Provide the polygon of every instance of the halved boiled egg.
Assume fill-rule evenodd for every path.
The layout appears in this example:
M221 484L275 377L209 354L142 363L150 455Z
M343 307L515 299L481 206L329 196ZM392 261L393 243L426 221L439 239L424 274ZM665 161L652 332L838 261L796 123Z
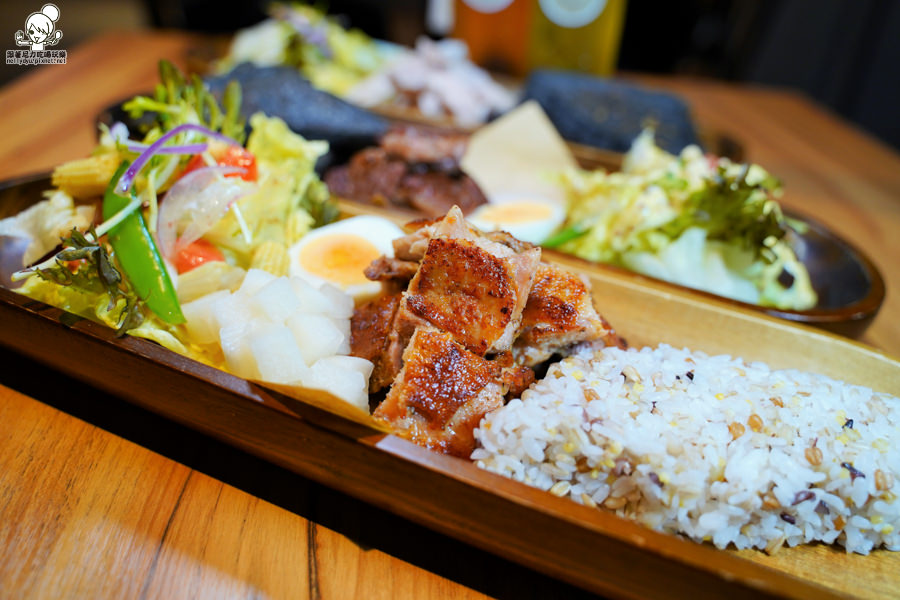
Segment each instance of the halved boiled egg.
M545 199L522 196L508 196L494 198L490 203L480 206L467 217L470 223L483 231L504 230L520 240L540 244L546 239L561 225L565 218L565 210L560 204Z
M317 286L328 283L351 295L357 300L364 300L381 292L381 283L367 280L363 270L375 259L383 255L393 256L392 240L404 235L403 231L395 224L383 218L365 215L348 218L311 231L289 248L290 267L289 272L291 276L298 276Z

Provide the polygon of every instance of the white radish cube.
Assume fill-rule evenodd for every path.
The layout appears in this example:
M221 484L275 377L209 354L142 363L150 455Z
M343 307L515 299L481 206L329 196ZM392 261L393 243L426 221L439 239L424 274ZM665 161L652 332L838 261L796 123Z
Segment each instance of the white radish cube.
M308 370L303 358L291 332L282 325L269 324L250 333L248 337L250 350L255 358L256 364L262 380L277 383L291 384L300 382Z
M259 379L260 377L255 358L249 344L249 337L254 330L263 327L267 324L259 319L253 319L234 322L220 329L219 334L220 342L228 370L237 376L249 379Z
M349 318L333 318L332 321L341 333L344 338L343 342L337 349L336 354L341 355L346 355L350 353L351 348L350 344L351 330L351 322Z
M307 365L311 364L324 357L334 355L344 343L345 337L341 331L330 318L320 315L297 312L287 319L286 323L293 335Z
M303 380L303 385L310 388L325 390L344 401L352 405L368 412L368 376L356 369L348 369L346 364L341 361L333 360L354 357L329 357L318 361L312 366Z
M249 269L244 277L244 279L237 293L245 294L249 297L254 295L257 291L265 285L276 279L276 276L266 271L259 269Z
M290 283L303 308L304 312L312 314L328 314L332 309L329 298L304 279L297 277L290 277Z
M347 372L359 372L368 382L374 368L374 364L370 361L361 357L337 355L320 359L317 363L324 363L343 370Z
M214 313L213 308L216 302L231 295L228 291L222 290L201 297L193 301L181 305L182 312L186 320L185 327L188 335L193 342L200 344L207 344L218 342L220 327Z
M329 303L328 309L322 314L341 319L348 319L353 315L355 302L352 295L330 284L326 283L319 288L319 292L328 299Z
M255 311L245 296L234 294L224 295L218 298L212 303L211 308L214 318L219 329L244 323L260 316Z
M262 286L252 297L250 303L259 313L265 315L271 322L282 325L288 317L302 308L300 300L294 292L287 277L279 277Z

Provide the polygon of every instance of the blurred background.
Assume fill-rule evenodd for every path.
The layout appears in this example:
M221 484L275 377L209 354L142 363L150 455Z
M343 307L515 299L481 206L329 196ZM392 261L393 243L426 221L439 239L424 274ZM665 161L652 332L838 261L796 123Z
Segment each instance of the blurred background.
M648 0L540 0L541 12L537 0L333 0L315 5L375 37L411 46L419 35L465 37L477 62L496 71L522 75L537 61L598 73L622 71L687 75L792 88L850 120L894 148L900 149L900 5L896 0L684 0L680 2L655 2ZM85 39L104 30L141 27L175 28L222 35L265 19L268 1L154 0L56 0L62 15L57 27L65 33L60 47L70 50ZM0 6L0 21L6 24L7 48L14 48L13 36L30 13L41 9L42 1L6 0ZM559 28L546 18L534 19L533 14L550 15L552 4L590 17L600 8L600 14L582 26ZM0 82L6 82L27 72L27 68L3 65Z

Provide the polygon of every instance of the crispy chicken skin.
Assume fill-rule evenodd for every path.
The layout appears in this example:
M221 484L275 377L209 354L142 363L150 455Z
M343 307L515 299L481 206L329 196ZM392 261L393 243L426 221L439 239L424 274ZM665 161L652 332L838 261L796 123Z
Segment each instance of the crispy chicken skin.
M395 254L403 258L380 257L366 268L366 277L383 283L392 300L373 301L360 307L352 319L351 349L353 354L372 360L375 365L369 389L374 392L388 386L402 366L402 352L417 326L433 326L454 336L455 340L479 355L510 350L539 260L539 250L530 245L510 247L509 243L498 243L485 237L467 224L458 208L454 208L442 220L420 221L406 228L412 233L394 242ZM515 391L526 388L534 377L531 370L517 370L510 366L504 373L504 383ZM398 304L394 295L406 290Z
M525 308L513 350L516 363L532 367L577 343L616 335L594 308L589 284L583 276L543 262L539 267Z
M419 268L401 302L399 317L402 329L405 321L415 325L431 325L452 334L455 340L471 351L481 355L509 350L520 323L522 314L540 257L540 248L533 248L519 254L504 245L484 239L468 226L458 208L454 207L441 222L436 225Z
M427 448L467 458L475 447L473 431L484 415L502 406L505 388L498 380L502 370L499 364L476 355L454 341L451 334L427 326L415 330L403 354L403 367L385 399L374 412L374 417L388 423L395 433Z
M444 217L436 219L428 219L424 218L409 221L402 226L407 235L392 241L395 257L405 260L418 261L422 259L427 248L427 241L433 237L440 235L451 237L461 237L473 240L480 239L498 243L505 246L516 253L522 253L535 248L534 244L517 239L507 232L500 230L485 232L480 231L461 218L459 211L451 209Z
M390 390L373 415L388 424L395 433L418 444L440 452L468 457L475 446L473 431L485 414L503 405L504 399L520 396L536 379L532 367L581 342L602 339L606 345L624 347L624 343L595 309L589 283L583 276L540 262L541 249L502 232L483 233L469 225L458 207L454 207L442 219L413 221L404 228L408 235L393 241L395 258L380 257L365 270L368 278L383 282L387 295L359 307L352 319L351 353L374 361L375 367L369 384L372 393L390 386Z

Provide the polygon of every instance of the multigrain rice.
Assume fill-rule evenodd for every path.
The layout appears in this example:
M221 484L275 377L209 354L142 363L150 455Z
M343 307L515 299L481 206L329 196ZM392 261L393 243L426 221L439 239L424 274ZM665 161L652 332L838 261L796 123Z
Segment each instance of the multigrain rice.
M813 542L839 543L849 551L865 554L874 548L900 549L900 399L797 370L771 370L766 365L662 346L629 351L585 348L550 368L546 376L518 398L486 417L474 434L481 445L471 456L479 466L586 505L612 511L657 530L684 535L696 541L710 541L718 547L757 548L772 552L782 546Z

